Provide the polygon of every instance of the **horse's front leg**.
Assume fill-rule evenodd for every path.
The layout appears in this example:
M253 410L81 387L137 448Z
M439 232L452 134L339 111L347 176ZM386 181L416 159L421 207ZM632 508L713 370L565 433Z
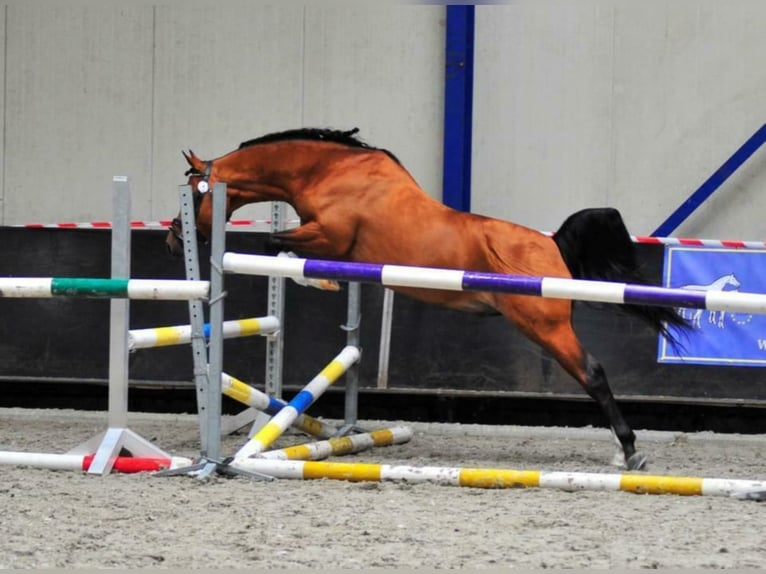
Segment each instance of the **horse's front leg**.
M331 240L318 222L312 221L295 228L277 232L270 235L269 246L275 249L289 251L295 251L301 254L307 254L325 257L342 257L348 249L340 242Z
M297 228L274 233L270 236L266 246L268 252L274 253L281 257L295 257L299 256L293 251L298 251L302 254L326 255L328 241L315 221ZM301 286L313 287L321 290L340 291L340 286L338 282L330 279L292 279Z

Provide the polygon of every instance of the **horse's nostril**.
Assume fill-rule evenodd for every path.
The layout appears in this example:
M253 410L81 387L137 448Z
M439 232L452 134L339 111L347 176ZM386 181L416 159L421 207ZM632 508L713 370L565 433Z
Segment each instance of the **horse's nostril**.
M170 242L166 242L166 249L168 254L176 257L181 255L181 251L178 247L178 246Z

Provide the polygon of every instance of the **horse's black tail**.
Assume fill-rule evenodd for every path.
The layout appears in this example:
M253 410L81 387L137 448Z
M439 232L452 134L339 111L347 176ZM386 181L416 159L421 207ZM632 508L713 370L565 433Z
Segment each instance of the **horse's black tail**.
M635 247L618 210L611 208L592 208L578 211L567 218L553 237L572 276L577 279L609 281L642 284L651 283L642 275L636 260ZM668 339L671 344L678 346L679 342L668 330L669 326L684 328L689 326L686 320L671 307L629 304L619 306L627 312L643 320Z

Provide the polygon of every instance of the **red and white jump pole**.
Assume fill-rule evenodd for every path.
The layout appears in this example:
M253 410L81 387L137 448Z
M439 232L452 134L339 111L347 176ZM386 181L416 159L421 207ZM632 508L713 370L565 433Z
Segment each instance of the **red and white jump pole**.
M52 454L6 451L0 451L0 465L28 466L54 470L75 470L88 471L95 457L95 454ZM175 469L190 466L193 462L190 458L172 456L168 458L154 457L123 457L115 457L112 467L113 471L123 473L132 473Z

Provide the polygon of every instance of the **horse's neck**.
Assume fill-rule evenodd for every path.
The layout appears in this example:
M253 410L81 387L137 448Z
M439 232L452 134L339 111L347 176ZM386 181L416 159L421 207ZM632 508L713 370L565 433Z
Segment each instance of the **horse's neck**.
M239 150L222 159L222 168L227 174L227 179L236 185L241 191L241 200L243 204L267 201L284 201L294 206L299 201L301 193L310 179L316 174L318 164L327 164L327 157L332 150L324 149L315 142L281 142L281 144L261 144ZM295 149L286 152L288 146Z

